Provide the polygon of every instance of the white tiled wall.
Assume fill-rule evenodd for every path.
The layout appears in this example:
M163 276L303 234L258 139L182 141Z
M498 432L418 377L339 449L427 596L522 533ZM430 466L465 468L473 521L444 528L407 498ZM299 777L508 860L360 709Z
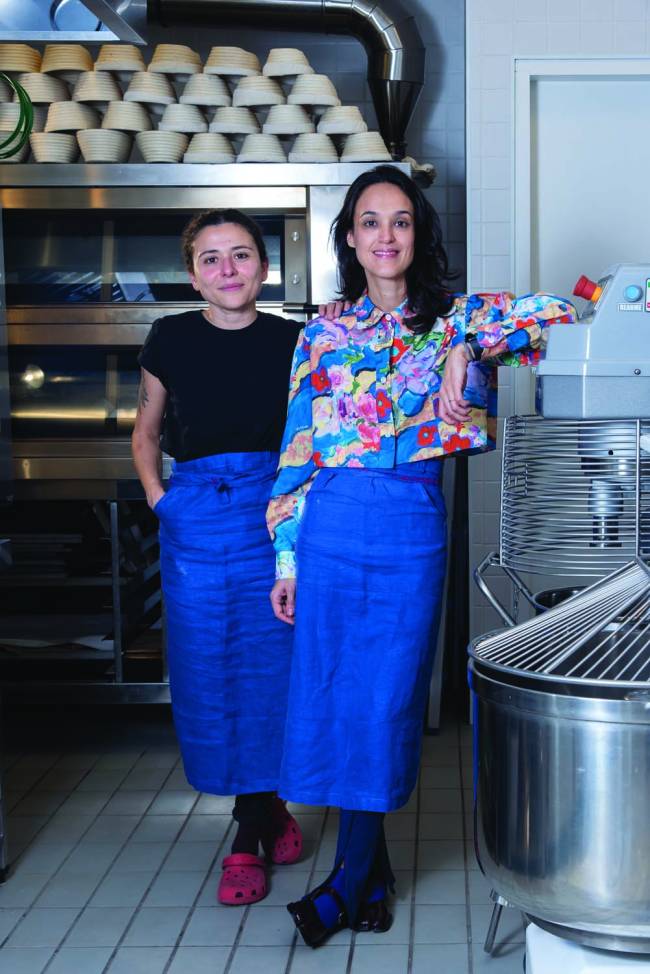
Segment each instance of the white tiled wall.
M650 0L466 0L467 41L467 136L468 248L468 286L470 290L500 290L513 288L512 254L513 126L513 61L519 57L567 57L626 56L650 54ZM470 529L471 561L475 564L490 550L497 549L499 496L498 456L471 459L470 507L472 512ZM497 625L497 616L472 585L472 630L475 635ZM504 369L500 374L500 414L506 416L514 410L514 377ZM507 595L508 587L499 581L499 588Z

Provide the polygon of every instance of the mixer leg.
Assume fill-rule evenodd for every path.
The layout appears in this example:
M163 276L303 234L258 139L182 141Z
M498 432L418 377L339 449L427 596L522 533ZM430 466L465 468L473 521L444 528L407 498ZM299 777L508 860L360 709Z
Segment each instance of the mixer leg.
M508 905L507 901L493 891L492 890L491 897L494 901L494 905L484 945L484 951L489 954L492 952L503 908Z

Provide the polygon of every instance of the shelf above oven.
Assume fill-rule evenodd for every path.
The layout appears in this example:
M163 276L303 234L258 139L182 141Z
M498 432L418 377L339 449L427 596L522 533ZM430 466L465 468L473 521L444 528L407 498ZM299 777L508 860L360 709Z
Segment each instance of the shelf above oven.
M312 186L347 186L376 163L357 163L306 164L286 163L184 164L8 164L0 165L0 184L5 187L88 187L90 191L95 187L119 187L121 195L130 187L210 187L216 190L228 186L228 206L259 206L257 199L232 197L232 188L245 188L248 192L270 187L302 188ZM391 163L398 168L410 175L409 163ZM272 201L267 201L273 209L281 205L274 190ZM166 207L173 208L178 205L172 196L165 200ZM5 188L2 192L2 205L11 205L4 202L6 194L12 191ZM302 202L293 203L297 207L304 206L304 196ZM209 203L216 206L224 204Z

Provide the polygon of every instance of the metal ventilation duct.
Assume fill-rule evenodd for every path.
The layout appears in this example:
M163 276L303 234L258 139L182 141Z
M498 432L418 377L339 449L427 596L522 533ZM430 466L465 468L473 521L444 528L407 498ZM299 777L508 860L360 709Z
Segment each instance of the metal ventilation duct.
M368 80L376 110L380 130L394 158L399 159L405 155L405 133L424 80L425 49L414 19L402 6L399 0L307 0L148 0L148 18L165 26L196 23L218 27L226 25L294 30L304 30L354 35L363 43L368 55Z

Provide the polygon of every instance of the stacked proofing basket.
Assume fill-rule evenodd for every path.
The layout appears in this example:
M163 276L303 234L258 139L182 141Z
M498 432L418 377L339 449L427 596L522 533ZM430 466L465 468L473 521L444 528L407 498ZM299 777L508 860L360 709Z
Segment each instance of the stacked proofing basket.
M102 45L94 64L87 48L77 44L48 44L42 54L24 45L0 44L0 70L17 69L35 106L33 133L30 142L35 162L75 162L80 156L85 162L118 163L133 161L180 163L287 162L387 161L391 158L379 132L370 132L357 107L342 105L330 78L315 72L302 51L292 48L271 48L263 66L255 54L236 47L213 47L204 65L197 53L185 45L158 44L147 66L139 49L127 44ZM8 128L16 113L11 104L13 92L0 89L0 127ZM17 162L28 157L26 147Z
M650 820L647 809L650 785L650 345L638 342L639 330L650 310L645 294L650 265L616 265L588 293L591 303L577 325L551 327L546 358L538 368L538 400L543 415L511 417L505 424L499 552L486 559L476 574L481 588L510 627L477 639L470 648L476 751L476 842L478 859L498 899L486 946L491 949L502 903L514 904L539 926L561 936L605 949L650 953ZM482 573L490 566L503 570L535 608L557 601L555 607L518 626L492 594ZM576 594L567 599L539 599L522 579L523 573L553 575L570 583Z

